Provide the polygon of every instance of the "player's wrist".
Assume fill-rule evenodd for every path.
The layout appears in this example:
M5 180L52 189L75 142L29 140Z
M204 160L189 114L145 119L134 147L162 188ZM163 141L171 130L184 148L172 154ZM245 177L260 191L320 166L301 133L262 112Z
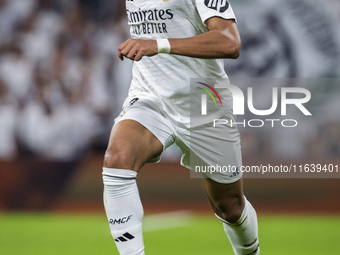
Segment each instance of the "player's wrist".
M164 53L169 54L171 51L171 47L170 43L168 39L159 39L155 40L157 41L157 47L158 53Z

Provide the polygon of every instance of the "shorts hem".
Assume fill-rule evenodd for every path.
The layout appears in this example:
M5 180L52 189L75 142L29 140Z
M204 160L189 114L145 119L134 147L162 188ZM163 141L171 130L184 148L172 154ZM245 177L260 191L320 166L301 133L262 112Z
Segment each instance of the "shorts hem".
M204 173L200 173L202 174L202 178L207 178L212 180L218 183L223 184L231 184L236 182L240 180L243 176L243 174L242 173L235 177L236 178L228 179L222 179L216 178L216 177L212 175L208 175ZM180 165L181 165L186 168L190 170L190 171L194 171L189 167L191 166L186 165L181 162L180 161Z

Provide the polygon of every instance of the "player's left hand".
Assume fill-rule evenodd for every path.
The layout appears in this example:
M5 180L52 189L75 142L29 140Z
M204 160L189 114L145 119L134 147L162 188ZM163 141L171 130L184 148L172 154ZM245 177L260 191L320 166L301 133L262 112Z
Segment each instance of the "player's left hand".
M158 53L157 42L156 40L152 40L134 39L130 38L123 43L118 47L118 56L122 61L125 57L134 61L138 61L142 59L143 56L153 56L157 54Z

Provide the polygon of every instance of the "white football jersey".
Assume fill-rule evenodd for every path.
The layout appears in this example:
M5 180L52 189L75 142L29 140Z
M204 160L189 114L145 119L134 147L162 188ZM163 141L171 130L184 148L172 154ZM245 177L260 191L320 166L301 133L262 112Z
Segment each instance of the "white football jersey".
M203 78L208 77L227 78L222 59L201 59L169 54L159 54L152 57L143 57L142 60L133 64L133 77L129 93L129 96L133 96L139 92L148 92L159 98L162 103L164 111L175 121L180 124L189 125L190 103L189 97L190 89L190 78ZM181 38L191 37L209 31L205 24L206 20L215 16L227 19L236 19L232 8L227 0L126 0L127 17L130 28L131 37L138 39Z

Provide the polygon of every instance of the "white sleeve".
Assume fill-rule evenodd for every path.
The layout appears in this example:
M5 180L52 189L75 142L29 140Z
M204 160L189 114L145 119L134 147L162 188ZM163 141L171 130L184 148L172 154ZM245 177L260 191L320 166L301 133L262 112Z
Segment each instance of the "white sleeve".
M236 22L236 18L232 8L230 4L227 0L194 0L197 9L201 19L204 24L206 20L212 17L220 17L224 19L235 19Z

